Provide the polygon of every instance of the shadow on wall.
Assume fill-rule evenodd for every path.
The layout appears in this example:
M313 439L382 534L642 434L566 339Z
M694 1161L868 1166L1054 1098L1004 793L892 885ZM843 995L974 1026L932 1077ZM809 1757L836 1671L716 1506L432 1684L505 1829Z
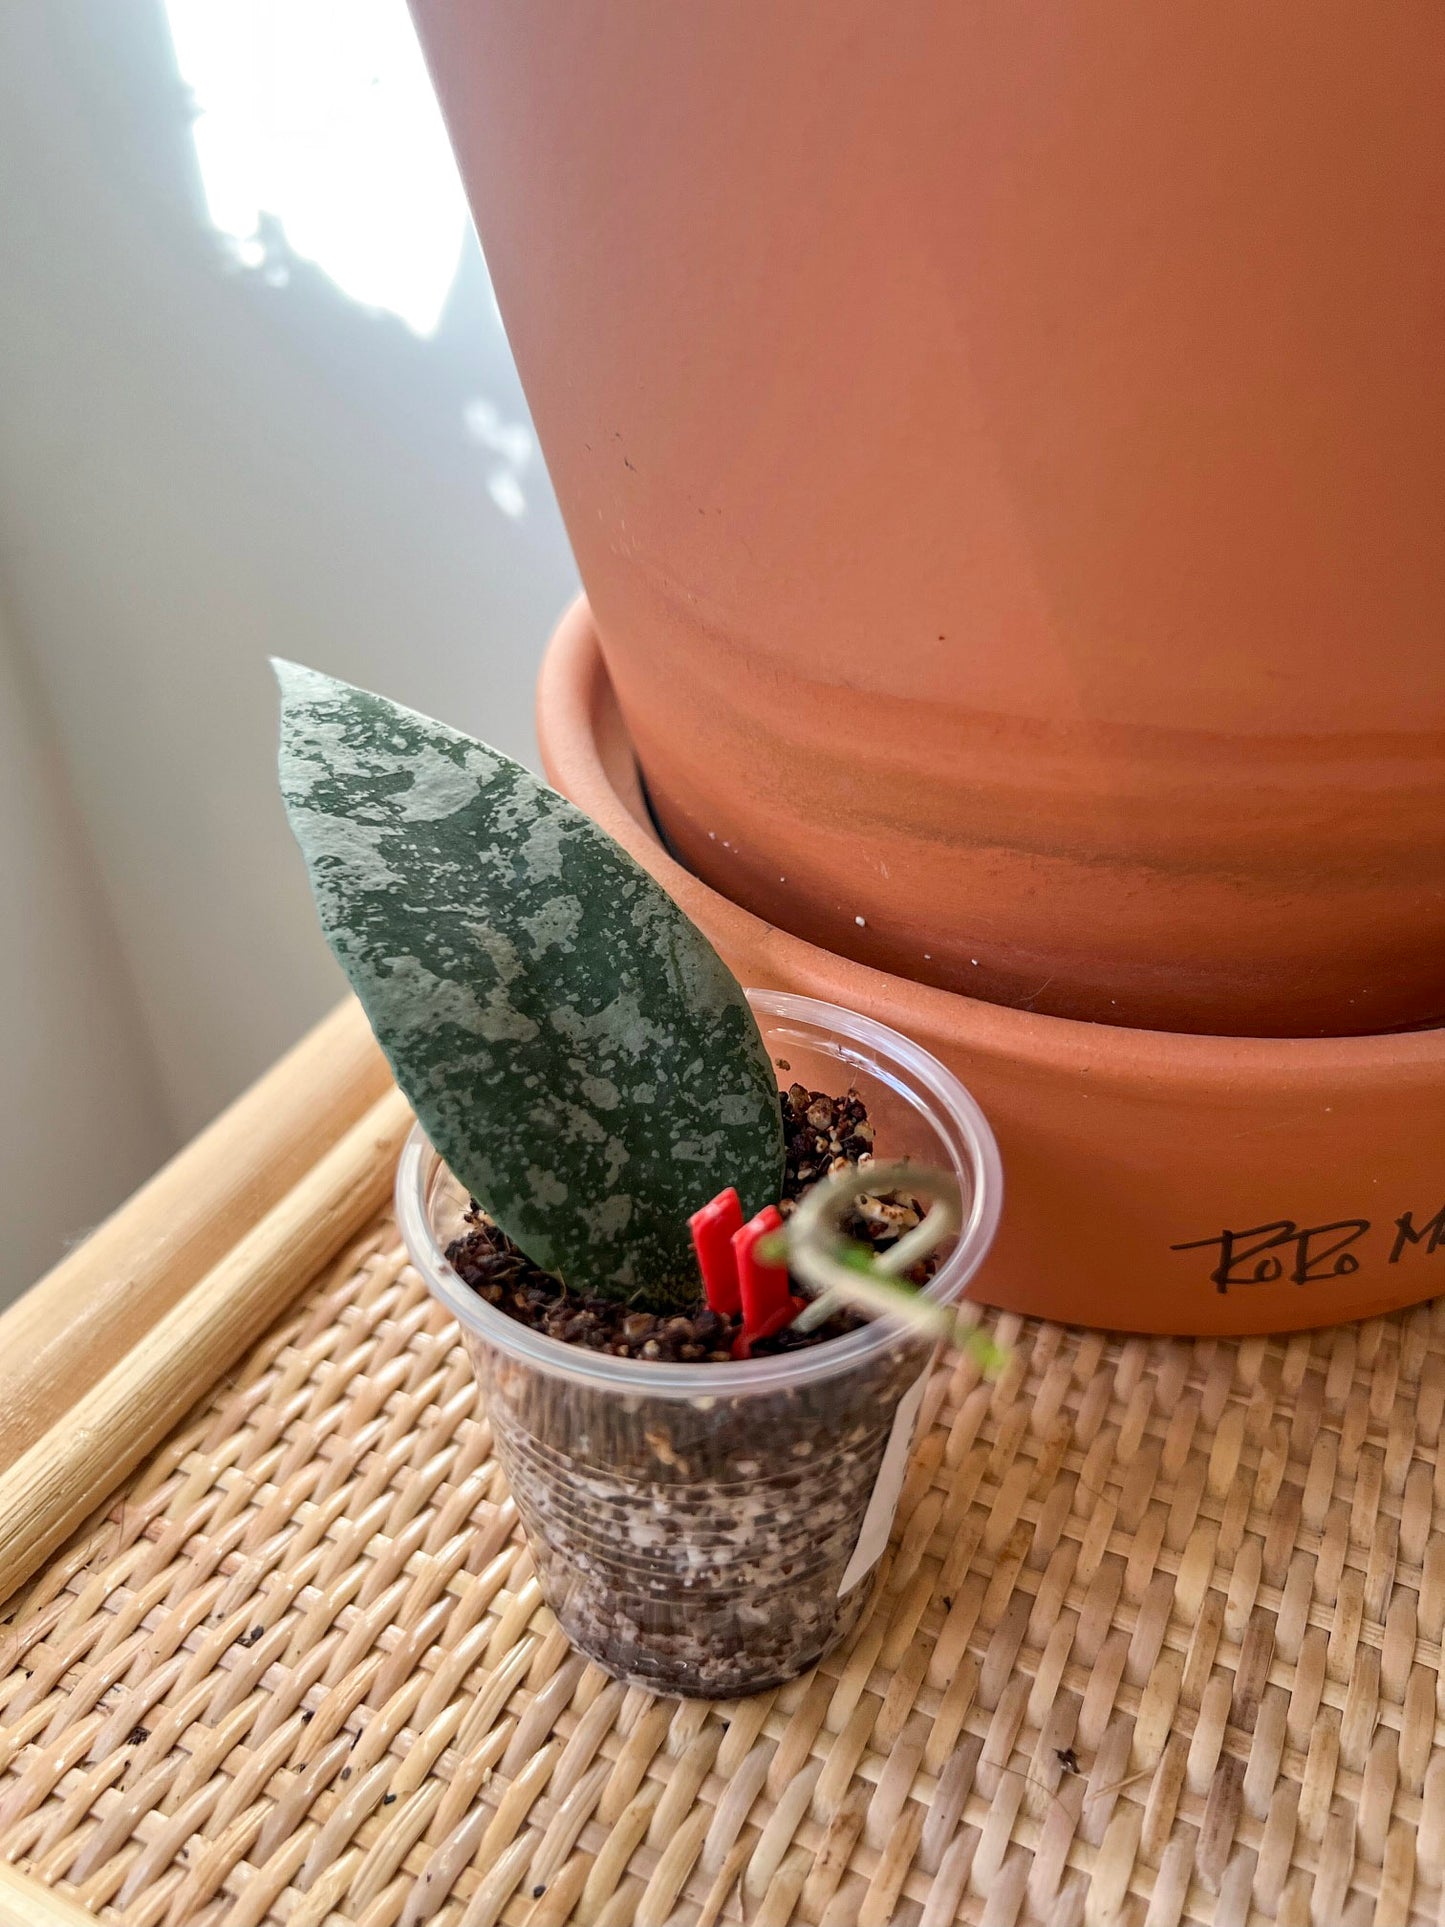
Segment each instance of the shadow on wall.
M576 577L478 251L469 234L434 334L422 339L392 313L361 307L293 249L275 218L241 251L211 228L193 137L194 111L159 0L8 0L0 21L0 590L15 648L27 665L76 805L108 924L108 962L151 1055L171 1137L190 1135L320 1013L342 989L316 929L273 785L275 702L265 657L292 655L440 714L532 761L531 702L537 657ZM75 1231L117 1201L79 1172ZM64 1155L64 1120L52 1120L57 1155Z

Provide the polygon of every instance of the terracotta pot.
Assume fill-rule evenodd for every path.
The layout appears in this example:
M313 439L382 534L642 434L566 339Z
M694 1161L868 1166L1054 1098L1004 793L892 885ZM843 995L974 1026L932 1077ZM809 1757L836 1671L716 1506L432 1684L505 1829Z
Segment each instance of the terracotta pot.
M658 819L691 869L771 922L884 970L1040 1011L1188 1031L1293 1034L1384 1031L1445 1016L1445 355L1443 9L1433 0L1121 7L1112 0L893 8L878 0L612 0L605 6L412 0L539 431Z
M667 855L647 817L629 739L584 602L562 624L548 654L539 688L539 726L549 778L631 851L709 935L744 982L806 993L874 1016L918 1040L957 1072L985 1109L1004 1155L1005 1199L1001 1230L973 1293L984 1301L1054 1319L1130 1330L1217 1334L1282 1330L1377 1314L1445 1290L1445 1030L1373 1038L1281 1040L1210 1038L1090 1024L1002 1008L880 972L794 938L722 897Z

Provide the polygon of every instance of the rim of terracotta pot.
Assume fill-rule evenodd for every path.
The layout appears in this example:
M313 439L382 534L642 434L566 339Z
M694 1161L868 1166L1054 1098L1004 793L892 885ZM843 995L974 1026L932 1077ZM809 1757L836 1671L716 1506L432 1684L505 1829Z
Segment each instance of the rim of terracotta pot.
M704 883L670 856L650 820L626 727L614 694L590 605L583 594L567 609L546 652L538 681L536 728L549 778L632 854L703 928L737 932L739 945L773 968L780 983L808 982L819 996L861 1012L906 1005L911 1019L928 1035L946 1032L972 1050L998 1059L1063 1072L1091 1070L1122 1081L1208 1088L1244 1079L1273 1087L1338 1092L1342 1078L1362 1083L1437 1078L1445 1068L1445 1029L1333 1038L1243 1037L1145 1030L1052 1016L988 1003L875 969L823 949L754 916Z

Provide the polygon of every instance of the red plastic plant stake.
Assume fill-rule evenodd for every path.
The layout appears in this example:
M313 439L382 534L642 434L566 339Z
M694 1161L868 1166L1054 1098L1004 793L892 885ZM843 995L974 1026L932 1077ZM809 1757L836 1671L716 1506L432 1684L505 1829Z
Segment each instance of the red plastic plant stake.
M741 1300L742 1329L733 1342L733 1357L747 1359L753 1343L771 1336L791 1323L806 1302L789 1294L787 1264L762 1261L757 1252L760 1242L781 1230L783 1220L776 1206L767 1206L731 1237Z
M690 1217L689 1224L708 1305L715 1312L728 1318L736 1315L740 1308L740 1288L733 1240L743 1225L742 1209L736 1189L728 1187Z

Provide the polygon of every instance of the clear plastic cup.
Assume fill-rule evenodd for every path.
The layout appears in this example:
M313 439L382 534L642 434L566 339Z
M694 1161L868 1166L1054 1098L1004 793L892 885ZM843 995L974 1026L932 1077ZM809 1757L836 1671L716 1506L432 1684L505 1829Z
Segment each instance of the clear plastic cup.
M512 1320L467 1288L444 1258L447 1246L463 1233L468 1200L418 1128L403 1151L397 1182L397 1218L414 1264L459 1324L484 1394L497 1450L525 1527L547 1601L576 1645L618 1679L677 1694L731 1697L763 1690L802 1673L853 1628L872 1589L867 1581L887 1540L933 1348L928 1339L881 1322L807 1349L730 1364L656 1364L566 1345ZM1002 1176L996 1145L984 1116L953 1074L917 1044L871 1019L805 997L755 990L747 993L783 1088L796 1081L834 1096L854 1087L868 1106L879 1158L907 1157L954 1172L965 1200L965 1223L925 1290L940 1302L957 1300L990 1246L1001 1206Z

